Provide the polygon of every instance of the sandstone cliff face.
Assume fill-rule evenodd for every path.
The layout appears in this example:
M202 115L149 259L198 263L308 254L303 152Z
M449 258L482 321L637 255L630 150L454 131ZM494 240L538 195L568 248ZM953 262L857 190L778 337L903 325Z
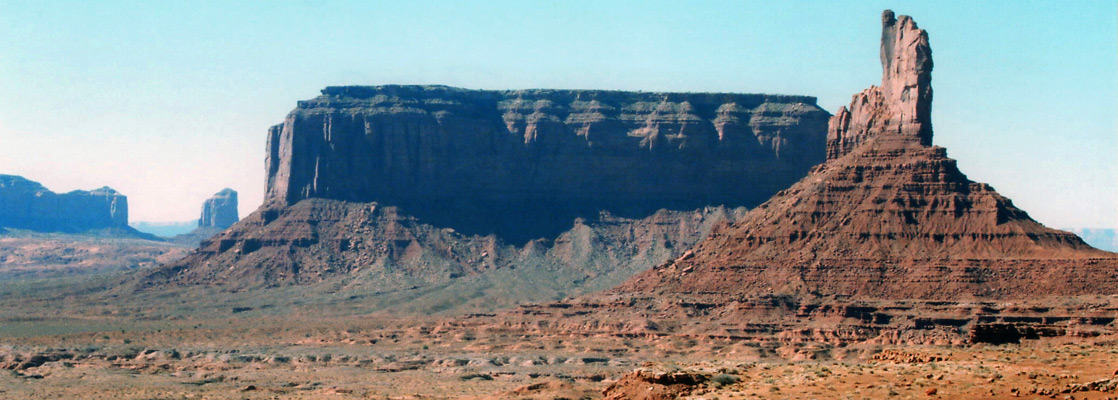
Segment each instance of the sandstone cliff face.
M269 130L266 204L272 207L290 205L308 197L363 202L376 201L397 206L431 224L473 234L497 234L501 239L521 244L535 238L554 238L577 217L592 217L602 210L637 219L661 209L689 210L711 205L754 206L802 177L811 166L823 161L827 113L816 106L814 98L801 96L542 90L480 91L438 86L382 86L374 87L329 87L319 98L301 102L283 123Z
M817 167L805 178L748 213L740 222L715 232L695 249L692 257L675 261L631 280L622 290L679 292L716 291L753 295L817 293L874 298L956 299L961 297L1028 298L1040 293L1049 295L1118 294L1118 265L1114 254L1093 249L1072 233L1045 228L988 185L968 180L942 147L930 146L931 59L926 36L909 17L894 18L888 10L883 17L882 53L883 83L854 97L849 110L843 109L830 120L829 161Z
M238 208L237 192L229 188L225 188L203 202L201 216L198 223L198 227L208 227L220 229L224 229L231 226L239 220L238 212Z
M826 114L811 97L732 94L645 93L555 90L479 91L436 86L327 87L319 98L303 102L268 133L267 198L259 210L203 244L193 255L148 274L146 284L222 284L238 287L287 283L310 284L345 276L346 287L410 297L405 308L448 299L435 309L474 303L483 308L550 299L611 287L635 273L675 257L706 236L715 225L736 220L747 206L755 205L796 180L824 158Z
M925 146L932 144L931 108L932 98L931 73L933 65L927 32L917 27L916 23L908 16L895 17L891 10L882 14L882 29L880 57L883 69L881 86L872 86L853 97L849 107L842 107L829 122L827 141L827 159L836 159L848 153L872 137L885 136L895 139L914 140Z
M545 337L616 337L709 342L748 343L760 352L796 360L826 358L863 346L898 345L965 345L969 343L1010 343L1047 336L1114 335L1118 300L1118 255L1093 249L1072 234L1043 227L988 185L968 180L942 148L931 146L929 111L931 61L926 36L909 17L896 18L888 10L883 17L883 85L900 91L874 87L855 97L850 107L832 117L827 160L806 177L732 223L716 227L711 235L681 256L637 275L613 290L548 304L530 305L496 315L461 317L447 325L533 339Z
M108 187L87 191L74 191L62 194L54 193L36 182L15 175L0 175L0 226L38 231L76 232L99 229L116 228L132 231L128 226L127 197Z

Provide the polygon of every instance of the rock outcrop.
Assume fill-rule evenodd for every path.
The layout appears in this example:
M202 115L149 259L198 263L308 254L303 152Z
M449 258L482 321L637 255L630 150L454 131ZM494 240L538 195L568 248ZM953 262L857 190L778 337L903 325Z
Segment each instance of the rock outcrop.
M229 188L225 188L203 202L201 216L198 222L198 227L225 229L231 226L239 220L237 192Z
M888 10L883 16L882 55L883 87L873 87L854 97L849 110L842 109L830 120L829 159L799 182L748 213L741 221L718 231L695 249L692 257L664 265L627 283L622 290L665 292L719 291L742 295L821 294L890 299L1029 298L1041 293L1049 295L1118 294L1118 276L1114 254L1093 249L1072 233L1045 228L988 185L968 180L942 147L930 146L931 54L926 35L909 17L894 18Z
M437 86L382 86L374 87L329 87L315 100L304 101L268 134L267 195L264 206L226 231L203 243L196 253L150 274L148 284L226 284L234 286L263 286L282 283L309 284L344 275L350 288L364 285L385 292L411 287L427 291L444 290L459 303L488 301L467 292L489 297L490 306L514 299L535 301L610 287L635 273L677 256L705 236L715 225L730 221L799 178L824 158L827 113L806 96L541 90L479 91ZM490 296L493 286L511 291Z
M37 182L31 181L19 176L9 175L0 175L0 227L48 232L80 232L107 229L134 232L128 225L128 212L127 197L108 187L104 187L90 191L74 191L62 194L54 193Z
M577 217L592 217L602 210L634 219L650 215L659 209L690 210L712 205L754 206L795 181L824 159L826 120L830 115L816 106L813 97L768 95L550 90L482 91L439 86L381 86L373 87L327 87L317 99L304 101L268 134L266 207L287 206L308 198L393 204L429 223L471 234L493 234L519 245L536 238L554 238Z
M931 75L933 64L927 33L917 27L915 22L908 16L902 16L898 19L890 10L882 14L882 28L880 57L883 69L881 86L872 86L853 97L849 107L842 107L829 122L827 141L827 156L828 160L839 158L873 137L884 136L916 141L925 146L931 145L932 139L931 109L932 99Z
M226 187L203 202L201 215L197 223L197 227L188 233L173 236L170 241L186 246L197 247L204 241L229 228L239 220L237 192Z
M855 97L849 111L840 111L831 121L830 159L795 184L732 223L715 228L708 239L674 259L635 276L613 290L555 303L528 306L491 316L462 317L452 322L456 326L537 340L546 337L637 337L721 344L714 358L734 344L747 343L750 351L796 360L847 357L881 345L963 345L975 343L1010 343L1042 337L1086 337L1118 334L1118 255L1091 248L1073 234L1043 227L988 185L968 180L942 148L931 146L930 122L921 101L930 100L930 51L925 33L910 19L885 12L883 57L887 87L898 81L915 83L910 92L872 88ZM912 45L891 46L902 37Z

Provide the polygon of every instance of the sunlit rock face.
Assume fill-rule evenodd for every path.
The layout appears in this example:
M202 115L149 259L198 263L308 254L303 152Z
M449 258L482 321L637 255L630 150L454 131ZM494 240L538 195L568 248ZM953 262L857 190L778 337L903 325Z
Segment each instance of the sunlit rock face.
M932 143L931 105L932 101L931 73L933 68L932 55L926 31L918 28L914 20L906 15L897 19L890 10L882 14L882 28L880 56L883 70L881 86L872 86L853 96L849 107L842 107L830 121L827 140L827 159L833 159L841 157L874 136L887 136L915 141L926 146Z
M931 145L931 54L927 34L909 17L886 11L882 18L882 85L864 90L830 119L826 162L813 169L809 175L751 211L734 224L715 231L687 257L630 279L622 290L635 292L722 293L753 296L778 294L852 296L862 298L953 300L963 298L1021 299L1044 293L1049 295L1118 294L1118 275L1114 275L1115 255L1092 248L1074 234L1045 227L988 185L967 179L944 148Z

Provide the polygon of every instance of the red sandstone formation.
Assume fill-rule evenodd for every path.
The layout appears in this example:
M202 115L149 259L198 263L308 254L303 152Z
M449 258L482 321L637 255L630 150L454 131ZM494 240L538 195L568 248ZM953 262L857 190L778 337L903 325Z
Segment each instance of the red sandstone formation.
M153 284L221 284L235 287L314 282L344 277L348 284L390 293L438 286L455 306L466 302L463 297L494 288L524 295L502 294L499 301L541 301L611 287L634 274L675 257L707 235L715 224L735 220L743 206L755 206L798 179L824 158L826 114L811 97L720 93L660 93L566 90L481 91L438 86L329 87L316 99L304 101L268 134L266 205L205 243L193 255L151 273L146 280Z
M384 86L368 87L327 87L319 98L301 102L282 123L269 130L266 206L275 209L313 198L394 205L430 224L469 234L493 234L515 245L539 238L554 238L577 217L591 218L604 210L623 217L642 218L662 209L691 210L713 205L754 207L796 181L824 159L825 130L828 113L817 107L813 97L722 93L655 93L583 90L480 91L441 86Z
M969 181L940 147L930 146L930 53L926 36L908 16L895 19L888 10L883 17L883 89L874 87L854 97L850 110L842 110L832 118L828 152L830 159L801 180L733 223L715 230L709 238L676 259L638 275L612 291L557 303L527 306L492 317L468 317L453 322L457 326L534 337L610 336L656 340L680 338L721 346L744 346L761 355L797 359L860 357L879 345L1005 343L1050 336L1089 337L1118 333L1118 255L1090 248L1074 235L1042 226L988 185ZM654 388L634 374L618 390Z
M880 57L883 69L881 87L873 86L854 96L849 107L842 107L830 121L827 139L828 160L843 156L871 137L889 134L913 138L923 145L932 145L931 108L932 98L931 73L933 65L927 32L917 27L915 22L909 16L901 16L898 20L890 10L882 14L882 29Z
M931 146L931 54L926 33L909 17L894 18L891 11L884 12L881 57L884 71L882 84L854 96L849 109L843 108L831 119L826 162L814 169L808 176L750 212L737 224L718 230L686 256L641 275L621 287L622 291L665 293L720 292L742 295L815 294L897 299L1026 298L1044 295L1118 294L1118 271L1113 254L1093 249L1073 234L1043 227L986 184L969 181L942 147Z

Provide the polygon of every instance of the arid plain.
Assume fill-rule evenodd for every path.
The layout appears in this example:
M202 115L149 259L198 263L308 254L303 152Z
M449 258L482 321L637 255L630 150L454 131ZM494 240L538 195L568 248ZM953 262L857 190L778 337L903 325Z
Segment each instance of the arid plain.
M266 203L244 219L236 218L236 192L223 190L205 203L197 231L165 240L127 228L127 199L111 189L56 194L23 177L0 177L0 314L0 398L202 399L343 398L400 399L461 398L490 399L1009 398L1118 399L1118 254L1095 249L1074 234L1045 227L989 185L970 180L932 137L931 42L912 18L886 11L881 15L881 84L865 89L832 116L808 96L711 93L658 93L580 90L484 90L402 85L328 87L266 132Z

